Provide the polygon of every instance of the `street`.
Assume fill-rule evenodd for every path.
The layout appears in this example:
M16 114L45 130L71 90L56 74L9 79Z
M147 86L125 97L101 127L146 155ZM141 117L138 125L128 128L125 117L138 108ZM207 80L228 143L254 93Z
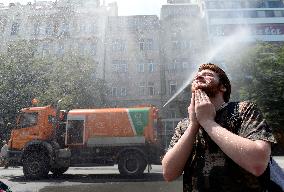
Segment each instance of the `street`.
M34 181L26 180L23 175L22 169L21 167L15 168L12 167L8 169L0 168L0 180L9 186L13 192L73 192L77 191L88 192L110 192L114 190L125 192L146 192L150 191L161 192L177 192L182 191L182 177L175 181L169 183L165 182L162 176L162 171L161 166L154 165L149 174L146 169L144 176L137 178L121 176L118 171L117 166L111 167L112 166L104 167L72 167L63 175L57 178L53 177L51 173L47 179ZM284 156L273 157L284 170Z
M165 182L162 177L161 166L157 166L153 165L150 173L148 173L146 168L145 174L141 177L137 178L121 176L118 171L117 166L101 167L71 167L62 177L54 178L51 173L47 179L35 181L26 180L23 175L22 168L23 167L6 169L0 168L0 180L9 186L13 192L72 192L76 191L89 192L109 192L119 188L119 191L128 192L128 191L143 192L151 191L160 192L171 192L182 191L182 178L180 178L176 181L169 183Z

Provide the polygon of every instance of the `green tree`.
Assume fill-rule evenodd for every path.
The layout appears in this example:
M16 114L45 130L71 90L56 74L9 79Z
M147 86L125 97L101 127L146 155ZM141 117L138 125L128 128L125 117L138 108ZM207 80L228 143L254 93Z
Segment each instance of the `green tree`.
M8 122L14 124L17 112L22 108L31 106L31 100L37 97L40 101L39 105L48 105L62 98L61 107L65 109L75 108L83 108L100 107L108 104L105 98L107 89L103 80L95 78L96 68L96 64L93 59L87 56L81 57L75 54L67 53L58 57L54 55L47 58L43 58L36 55L36 51L37 45L32 42L24 41L19 41L10 44L8 47L8 52L0 54L0 75L1 79L0 88L0 111L1 119L0 137L7 138L10 132L9 127L6 126Z
M38 98L46 105L59 100L62 100L61 107L68 108L90 108L99 107L107 105L106 97L107 88L103 80L95 78L96 68L96 63L91 59L87 57L74 56L74 54L66 54L62 57L53 59L49 65L48 78L48 89L39 94Z
M236 93L241 100L252 100L260 107L265 117L274 129L276 133L279 144L284 150L284 139L283 135L284 131L283 127L284 121L284 50L283 46L275 44L276 45L259 43L248 47L243 52L238 55L239 57L229 61L234 63L233 68L232 68L234 76L233 75L234 84L238 91Z

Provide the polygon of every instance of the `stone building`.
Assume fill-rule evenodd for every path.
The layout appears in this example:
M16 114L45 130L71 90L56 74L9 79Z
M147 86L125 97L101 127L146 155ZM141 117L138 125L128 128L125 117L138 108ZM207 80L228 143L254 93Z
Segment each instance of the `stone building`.
M282 0L209 0L199 0L199 5L201 8L205 18L210 46L214 49L222 49L215 59L219 63L223 63L223 58L228 52L232 52L234 54L238 54L238 49L237 51L232 48L246 45L260 41L272 43L283 43L284 39L284 5ZM224 42L228 44L224 46ZM224 67L227 67L224 62Z
M159 47L160 42L159 37L160 26L158 17L154 15L138 15L136 16L127 16L109 17L107 28L105 48L105 79L109 86L110 90L110 99L114 106L131 106L145 104L156 105L154 106L161 107L160 92L161 85Z
M97 66L96 77L99 78L103 78L104 41L105 35L106 23L108 16L113 16L117 15L117 4L101 5L99 0L90 0L86 1L80 0L60 0L55 2L47 1L39 1L25 5L10 3L9 6L4 6L0 7L0 40L1 42L0 51L7 51L7 48L10 43L20 40L26 40L36 45L36 54L40 57L59 57L66 53L70 53L74 54L83 55L87 54L93 58Z
M164 145L167 146L170 139L173 134L174 128L179 120L188 116L187 113L187 108L190 101L190 82L200 63L204 61L204 54L207 47L207 31L206 33L204 22L201 11L197 4L192 4L187 1L180 1L168 1L168 4L162 6L160 20L161 24L160 37L161 79L161 101L165 106L160 109L161 113L164 118L163 120L164 124Z

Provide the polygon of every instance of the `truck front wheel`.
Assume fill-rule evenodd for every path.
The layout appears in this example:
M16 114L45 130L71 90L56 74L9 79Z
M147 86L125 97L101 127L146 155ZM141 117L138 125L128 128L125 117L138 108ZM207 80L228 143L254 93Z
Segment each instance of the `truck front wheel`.
M27 151L23 159L23 172L26 178L31 179L37 179L47 177L49 170L49 157L45 153L36 151Z
M143 157L141 153L137 152L131 152L128 152L121 154L118 162L118 167L120 174L125 175L132 176L142 175L147 165L147 163L145 159Z

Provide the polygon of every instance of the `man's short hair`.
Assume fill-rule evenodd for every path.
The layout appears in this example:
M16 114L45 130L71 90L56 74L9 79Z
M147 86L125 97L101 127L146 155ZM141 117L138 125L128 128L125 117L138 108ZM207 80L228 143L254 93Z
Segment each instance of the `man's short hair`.
M218 74L219 80L221 85L222 84L226 89L226 91L224 93L223 98L225 102L228 102L230 98L231 90L231 86L230 81L225 72L219 67L215 64L209 63L205 63L207 64L201 64L198 70L199 72L206 69L213 71Z

